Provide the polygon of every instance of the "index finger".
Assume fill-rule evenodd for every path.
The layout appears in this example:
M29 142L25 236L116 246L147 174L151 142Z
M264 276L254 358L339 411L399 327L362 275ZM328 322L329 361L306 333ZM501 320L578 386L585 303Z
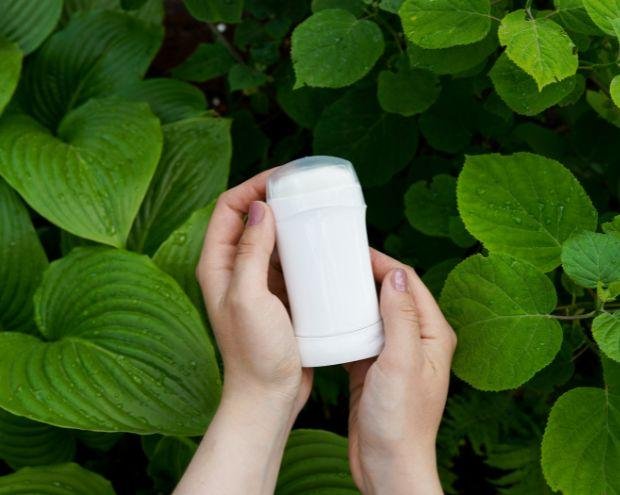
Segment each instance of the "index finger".
M265 199L267 178L275 168L272 168L261 173L221 194L218 199L210 220L206 234L197 271L198 277L202 284L206 299L207 307L221 298L229 285L233 269L238 243L244 229L244 217L247 213L251 202Z

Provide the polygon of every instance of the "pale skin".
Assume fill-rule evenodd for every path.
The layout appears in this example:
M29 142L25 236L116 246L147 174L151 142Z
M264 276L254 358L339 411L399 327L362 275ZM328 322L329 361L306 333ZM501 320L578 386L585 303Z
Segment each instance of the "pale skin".
M275 244L275 224L272 212L264 202L266 181L269 170L222 194L212 215L197 273L224 366L223 394L218 409L196 453L174 493L178 495L222 494L226 495L273 494L285 444L296 417L308 398L312 385L312 369L302 368L287 307L286 293L281 271L273 255ZM349 459L354 480L363 495L442 495L436 465L435 442L448 391L451 359L456 345L456 337L432 296L413 269L371 248L371 258L375 279L380 286L380 307L385 329L385 346L379 357L344 365L350 376Z

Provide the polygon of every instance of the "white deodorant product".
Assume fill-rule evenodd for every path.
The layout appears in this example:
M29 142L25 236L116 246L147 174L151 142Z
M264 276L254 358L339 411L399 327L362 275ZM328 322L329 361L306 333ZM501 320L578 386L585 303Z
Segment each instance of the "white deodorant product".
M284 275L294 328L303 366L308 367L324 366L354 361L374 356L380 353L384 343L383 329L379 311L377 294L372 272L365 220L366 207L361 188L352 164L344 159L327 156L313 156L295 160L279 168L270 175L267 184L267 201L276 217L277 247Z

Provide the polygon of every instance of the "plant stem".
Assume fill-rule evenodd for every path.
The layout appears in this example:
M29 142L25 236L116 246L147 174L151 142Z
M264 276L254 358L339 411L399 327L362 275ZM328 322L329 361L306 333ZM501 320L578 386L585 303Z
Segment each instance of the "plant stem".
M585 314L573 315L566 316L560 315L550 315L551 318L562 320L578 320L591 318L599 312L595 310Z
M236 61L244 65L244 60L240 54L226 38L212 23L206 23L206 25L216 40L218 42L222 44Z

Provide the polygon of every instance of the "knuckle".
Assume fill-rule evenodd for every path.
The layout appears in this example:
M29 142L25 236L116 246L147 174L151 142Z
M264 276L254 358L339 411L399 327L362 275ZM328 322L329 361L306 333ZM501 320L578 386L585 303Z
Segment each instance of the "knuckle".
M255 250L255 246L253 242L248 239L244 235L239 241L237 247L237 257L246 257L252 254Z

